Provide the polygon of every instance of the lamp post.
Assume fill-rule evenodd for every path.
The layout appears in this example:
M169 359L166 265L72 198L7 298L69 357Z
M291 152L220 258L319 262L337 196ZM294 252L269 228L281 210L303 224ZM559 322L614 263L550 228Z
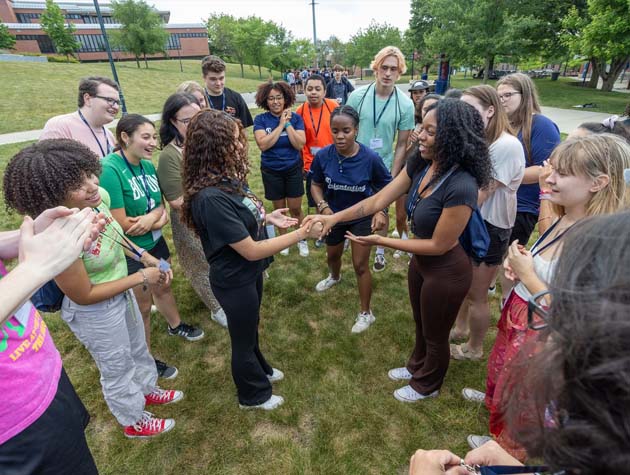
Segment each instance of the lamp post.
M99 5L97 0L93 0L101 30L104 41L105 46L113 76L114 80L118 85L122 112L123 116L127 114L126 102L125 101L124 96L113 59L103 19L101 14Z
M315 68L318 69L318 60L317 43L316 26L315 5L316 5L315 0L311 0L312 12L313 34L313 42L316 53L315 56Z

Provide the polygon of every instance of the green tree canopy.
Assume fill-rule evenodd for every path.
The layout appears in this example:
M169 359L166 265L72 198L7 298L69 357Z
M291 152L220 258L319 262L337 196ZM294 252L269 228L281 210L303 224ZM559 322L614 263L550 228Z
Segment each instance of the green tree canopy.
M60 7L51 0L46 0L46 8L41 17L41 24L42 28L50 38L55 48L56 52L67 57L73 56L80 46L80 44L74 37L73 32L77 29L70 23L66 24L64 16Z
M13 35L10 34L8 27L4 24L0 23L0 49L13 49L15 45L16 39Z
M139 58L143 56L145 63L145 68L148 68L147 55L162 52L166 53L166 46L169 35L165 29L163 20L155 9L142 0L124 0L120 1L114 0L112 4L113 16L122 26L120 30L113 32L112 36L113 42L124 50L134 54L138 68L140 67Z
M346 49L346 63L363 68L368 67L376 54L383 48L390 45L402 47L402 35L399 29L386 23L380 24L372 21L366 29L359 29L357 33L351 37Z
M208 32L209 47L212 54L218 56L227 61L234 59L234 39L237 26L237 19L231 15L222 13L220 14L211 14L206 21Z

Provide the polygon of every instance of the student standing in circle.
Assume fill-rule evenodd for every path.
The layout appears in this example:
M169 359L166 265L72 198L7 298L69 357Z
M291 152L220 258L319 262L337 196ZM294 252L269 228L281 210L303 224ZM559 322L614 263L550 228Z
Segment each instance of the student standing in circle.
M306 142L304 123L301 116L290 110L295 101L295 95L287 83L281 82L274 83L268 82L260 85L256 95L256 105L267 111L255 117L254 126L254 137L261 152L261 172L266 199L272 201L274 209L288 208L291 214L300 224L303 218L302 205L302 198L304 194L303 171L303 164L300 153ZM303 240L297 243L300 256L307 257L309 253L307 241ZM281 251L282 255L289 255L289 247ZM285 233L285 229L279 229L280 235Z
M122 228L126 236L137 246L151 253L154 257L170 262L170 252L162 233L162 227L168 223L168 215L161 201L161 191L159 187L156 171L151 161L152 156L157 144L157 135L153 124L149 119L137 114L130 114L120 119L116 129L116 135L120 148L103 160L103 168L100 180L101 186L107 190L111 198L111 213ZM170 285L134 287L134 293L143 317L147 345L150 349L150 311L153 298L158 309L168 322L168 335L180 336L189 341L195 341L203 338L204 334L202 330L186 323L181 320ZM156 365L160 376L168 379L177 376L177 369L156 359ZM142 264L127 257L128 274L133 274L141 268Z
M162 113L162 118L160 130L160 141L162 149L159 158L157 171L160 187L170 207L170 218L173 235L173 240L178 256L180 266L197 294L211 312L211 319L224 327L228 327L225 314L212 292L208 278L209 271L199 239L190 229L181 222L180 211L183 200L183 193L181 175L181 165L185 134L192 117L200 110L193 95L177 93L170 96L165 103Z
M265 224L285 228L294 225L298 220L284 216L285 208L266 214L262 203L246 185L249 168L247 142L242 125L227 115L214 110L205 110L196 114L188 126L182 173L184 196L182 211L183 220L199 235L210 269L210 280L213 292L226 313L232 348L231 367L241 409L272 410L281 405L284 398L272 394L272 383L283 379L283 373L268 364L259 346L258 329L263 288L263 274L275 253L297 242L321 234L321 226L310 225L268 240Z
M357 112L349 106L341 106L332 112L330 123L335 142L317 153L312 168L312 191L319 213L329 215L347 208L376 193L391 181L391 175L377 154L357 141L359 118ZM326 238L329 276L316 285L316 291L321 292L326 291L339 282L345 235L347 231L357 236L366 236L384 227L386 222L386 210L380 210L372 216L337 224ZM372 281L369 266L369 257L371 248L352 242L352 260L359 288L360 310L351 333L360 333L366 329L376 320L370 308Z

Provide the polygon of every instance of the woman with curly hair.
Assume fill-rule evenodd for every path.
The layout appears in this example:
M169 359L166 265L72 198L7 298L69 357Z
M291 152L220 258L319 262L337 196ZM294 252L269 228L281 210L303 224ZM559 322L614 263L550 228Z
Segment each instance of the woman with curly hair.
M318 215L305 218L304 223L323 222L325 233L338 223L370 216L389 205L405 193L409 194L406 205L412 231L417 238L405 240L383 237L375 234L364 236L346 235L353 241L367 246L380 245L414 254L408 271L408 287L416 329L415 346L406 366L390 370L388 376L393 380L409 381L409 385L394 391L394 397L401 402L414 402L438 395L449 365L449 332L461 304L469 289L472 277L472 268L470 259L460 244L459 239L477 205L478 190L488 185L491 178L491 167L482 119L473 107L460 100L442 100L430 107L424 118L418 149L408 158L405 173L401 173L388 185L376 194L347 209L329 216Z
M283 373L269 365L260 350L258 332L263 286L263 273L275 253L306 238L318 235L322 226L304 227L267 240L266 223L285 229L297 223L296 219L285 216L286 208L266 214L262 203L247 186L249 167L247 156L247 141L242 124L221 111L203 110L194 116L188 127L184 152L182 179L184 190L182 209L183 220L199 235L210 269L209 278L213 292L226 313L232 349L231 367L241 409L273 410L284 402L283 398L272 394L271 383L283 379Z
M150 285L158 286L167 285L173 272L160 270L158 259L124 238L122 230L111 214L109 194L98 185L101 163L98 157L85 146L73 140L55 139L41 141L22 150L8 164L4 177L5 194L8 205L21 213L36 216L48 208L59 206L82 209L90 207L106 216L106 225L93 246L54 280L65 294L60 315L92 356L101 374L100 380L105 400L111 412L124 429L124 436L132 438L147 438L171 430L175 423L172 419L158 419L144 409L146 405L167 404L180 400L183 396L181 391L163 390L156 385L158 374L145 340L141 315L131 288ZM139 264L138 270L128 275L125 254Z
M209 271L199 239L181 222L180 211L183 200L183 193L181 175L181 164L186 130L192 118L200 109L192 95L184 93L177 93L170 96L164 104L160 129L160 142L162 150L159 157L157 173L161 190L169 204L170 210L170 217L173 235L173 240L178 256L180 266L197 294L211 312L211 319L224 327L228 327L225 314L212 292L208 279Z
M266 199L272 202L274 209L289 208L290 213L300 224L303 218L302 205L302 198L304 194L303 171L303 163L300 153L306 142L304 121L301 116L290 110L295 101L295 94L286 82L268 82L260 85L256 95L256 104L266 111L254 118L254 137L261 152L261 172ZM299 256L306 257L310 254L306 240L298 242ZM281 255L288 255L289 247L281 251ZM279 229L280 235L285 233L285 229Z
M157 136L154 125L149 119L137 114L128 114L120 119L115 132L119 146L116 151L103 159L103 168L100 179L103 188L107 190L111 197L111 211L113 216L133 243L170 264L170 252L161 231L168 221L168 215L162 202L162 195L159 185L155 168L151 160L157 143ZM186 323L181 320L170 284L160 286L138 286L133 289L143 318L147 343L150 348L150 316L152 300L154 300L158 309L168 322L167 331L170 336L180 336L189 341L196 341L204 337L204 331ZM176 368L156 359L155 363L161 378L172 379L179 373ZM127 267L130 275L138 271L141 266L136 260L127 257Z

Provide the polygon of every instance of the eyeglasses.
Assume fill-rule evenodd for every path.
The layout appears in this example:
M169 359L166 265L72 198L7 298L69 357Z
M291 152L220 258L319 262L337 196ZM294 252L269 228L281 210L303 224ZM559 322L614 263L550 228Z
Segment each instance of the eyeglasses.
M110 107L115 107L113 106L119 107L121 104L120 100L113 98L108 97L104 96L96 95L92 97L95 97L106 101Z
M519 92L508 92L501 95L501 94L498 96L500 101L505 101L509 100L512 96L522 94Z
M549 302L545 300L545 296L551 295L550 290L545 290L532 295L528 300L528 327L533 330L538 331L548 327L548 322L549 314L548 310L549 306Z
M188 118L182 119L175 118L176 121L181 123L185 125L187 125L191 122L192 118L192 117Z

